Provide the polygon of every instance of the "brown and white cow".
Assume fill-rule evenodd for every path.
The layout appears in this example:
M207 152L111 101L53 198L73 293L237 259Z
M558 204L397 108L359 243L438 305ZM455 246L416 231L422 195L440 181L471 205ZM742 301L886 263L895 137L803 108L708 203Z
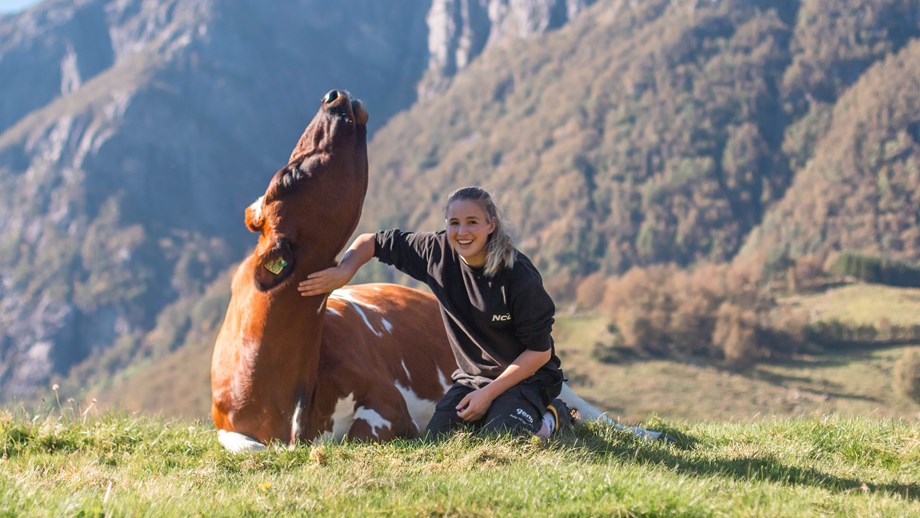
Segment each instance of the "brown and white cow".
M325 297L301 297L295 285L309 274L331 266L358 223L367 186L366 110L360 101L351 99L346 92L333 90L324 97L321 107L302 135L286 166L274 175L264 195L246 209L246 226L260 234L257 246L238 268L232 282L232 297L214 349L212 364L212 414L222 444L231 451L258 449L275 440L290 445L322 438L376 440L415 436L426 426L437 402L449 386L450 373L456 368L434 297L416 290L385 284L348 286ZM585 417L594 418L601 414L564 387L562 397Z
M454 366L433 297L398 286L372 285L341 290L329 297L300 297L295 284L309 273L331 266L358 223L367 186L366 109L344 91L330 91L292 153L288 164L274 175L264 195L246 210L246 225L261 236L255 250L239 265L232 282L232 297L215 346L212 362L212 415L223 445L232 450L250 449L275 440L290 444L326 436L379 440L415 436L431 416L434 402L442 396ZM384 317L393 314L398 322Z

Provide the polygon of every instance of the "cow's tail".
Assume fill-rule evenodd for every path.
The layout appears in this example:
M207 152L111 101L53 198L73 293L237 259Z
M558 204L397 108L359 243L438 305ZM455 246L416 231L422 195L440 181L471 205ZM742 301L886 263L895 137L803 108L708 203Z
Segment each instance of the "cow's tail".
M619 430L628 431L646 440L656 440L662 438L663 433L644 429L640 427L633 427L622 425L610 419L607 415L591 405L572 391L567 383L563 383L562 389L559 397L569 408L577 411L580 421L596 421L607 424Z

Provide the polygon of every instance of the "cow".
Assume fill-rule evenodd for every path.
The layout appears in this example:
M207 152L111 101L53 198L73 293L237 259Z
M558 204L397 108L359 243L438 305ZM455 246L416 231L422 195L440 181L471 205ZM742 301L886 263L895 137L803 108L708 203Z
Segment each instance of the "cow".
M222 445L233 451L256 449L275 440L291 445L320 438L376 440L416 436L430 418L435 404L446 390L455 362L449 350L435 300L430 295L394 285L371 285L342 289L327 297L300 297L295 284L309 273L330 267L359 222L368 181L366 137L367 111L362 103L339 89L325 94L320 107L293 150L287 165L275 173L264 194L244 211L247 228L260 234L257 246L239 266L232 279L230 303L215 344L211 367L212 415Z
M211 366L212 415L221 445L233 452L260 449L273 442L288 445L327 439L384 441L399 437L414 438L424 429L434 411L435 404L447 390L457 364L448 344L436 299L428 293L392 284L349 285L326 296L302 297L296 289L297 282L313 272L331 267L358 224L368 183L366 135L367 112L362 102L341 90L332 90L323 97L320 108L299 139L285 167L275 173L264 194L245 210L245 225L259 236L255 249L237 268L231 283L231 299L215 344ZM601 415L564 386L562 398L589 420Z

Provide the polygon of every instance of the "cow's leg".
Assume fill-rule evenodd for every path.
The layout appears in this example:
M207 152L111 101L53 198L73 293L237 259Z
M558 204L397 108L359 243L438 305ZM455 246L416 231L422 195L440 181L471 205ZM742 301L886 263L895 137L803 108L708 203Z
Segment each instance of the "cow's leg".
M218 440L226 449L233 453L240 453L246 451L256 451L265 449L265 445L258 441L246 435L235 432L231 432L224 430L218 430Z
M374 395L373 399L368 399L357 402L355 408L354 420L347 437L352 440L383 441L391 440L398 437L414 437L418 435L419 427L414 422L400 393L394 389L383 391Z
M574 393L567 383L563 383L562 389L559 398L571 409L576 410L579 415L581 421L595 421L607 424L619 430L628 431L646 440L656 440L663 437L666 442L671 440L668 436L660 432L644 429L640 427L633 427L625 426L614 421L598 409L589 404L583 399Z

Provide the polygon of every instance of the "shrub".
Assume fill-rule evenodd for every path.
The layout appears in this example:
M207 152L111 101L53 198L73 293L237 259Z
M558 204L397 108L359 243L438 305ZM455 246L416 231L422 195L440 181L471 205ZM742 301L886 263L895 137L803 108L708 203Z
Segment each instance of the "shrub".
M825 346L846 345L858 345L873 346L907 344L920 341L920 325L916 324L909 326L893 325L888 318L881 318L876 326L869 324L851 324L837 320L819 321L806 325L805 334L809 341Z
M798 351L804 337L805 317L801 312L779 308L773 297L761 288L761 270L748 263L733 264L702 264L689 271L670 265L657 265L644 268L633 268L621 277L608 281L601 307L611 313L618 345L608 345L608 349L627 347L639 353L724 360L727 366L743 368L762 357L777 353L793 353ZM596 347L596 357L609 357L613 352L603 350L604 343Z
M829 273L842 276L850 276L865 282L885 284L894 286L911 287L920 287L920 268L914 267L902 262L887 258L850 253L840 253L828 268Z
M603 300L605 288L605 280L602 272L596 272L589 275L579 282L575 292L575 305L580 309L590 309L597 308Z
M753 311L745 310L734 304L727 302L720 306L717 315L715 327L712 336L713 343L722 350L726 364L732 367L739 368L750 367L759 357L759 348L757 342L757 317Z
M901 357L896 363L894 369L893 385L896 392L911 399L920 404L920 348L910 348L905 350Z
M812 254L796 258L794 270L795 279L799 289L807 289L819 285L824 279L823 260L820 255Z

